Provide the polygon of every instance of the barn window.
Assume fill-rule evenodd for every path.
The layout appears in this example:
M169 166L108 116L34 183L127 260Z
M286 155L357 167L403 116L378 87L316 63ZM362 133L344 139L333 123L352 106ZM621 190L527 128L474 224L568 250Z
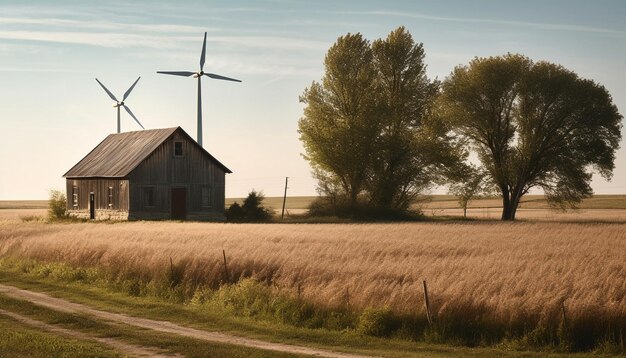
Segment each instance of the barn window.
M73 186L72 189L72 199L73 207L78 207L78 188L77 186Z
M177 157L182 157L183 155L183 142L181 141L175 141L174 144L174 156Z
M144 207L154 207L155 205L155 188L153 187L144 187L143 190L143 201Z
M201 206L204 207L210 207L212 206L211 193L211 188L208 186L202 186L201 191Z
M109 208L111 208L113 205L113 187L108 187L107 194L107 203Z

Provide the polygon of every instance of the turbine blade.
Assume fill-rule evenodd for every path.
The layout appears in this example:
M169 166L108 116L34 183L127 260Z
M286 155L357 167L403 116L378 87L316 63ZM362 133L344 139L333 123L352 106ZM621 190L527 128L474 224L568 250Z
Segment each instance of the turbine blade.
M129 89L125 92L123 97L123 101L125 101L128 96L131 92L139 80L140 78L139 76L138 78Z
M207 31L204 35L204 40L202 50L200 61L200 69L202 72L205 62L206 44Z
M191 76L195 74L195 72L181 71L157 71L158 74L165 74L172 75L183 76L187 77Z
M128 113L139 125L142 129L145 129L141 123L138 120L129 108L125 105L123 105L123 106Z
M204 73L204 75L214 79L226 80L230 81L239 82L243 82L240 80L231 78L215 74L211 73Z
M101 82L96 78L96 80L109 96L111 99L117 102L119 102L116 98Z

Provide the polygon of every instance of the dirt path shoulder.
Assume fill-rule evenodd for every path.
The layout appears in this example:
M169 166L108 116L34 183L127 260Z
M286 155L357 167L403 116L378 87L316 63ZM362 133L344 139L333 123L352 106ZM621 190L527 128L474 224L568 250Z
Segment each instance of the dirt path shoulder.
M126 343L116 339L104 337L99 337L59 327L32 319L6 310L0 309L0 314L11 318L26 325L45 331L68 337L76 338L82 340L89 340L94 341L108 345L120 352L135 357L154 357L161 358L172 357L172 355L166 354L158 350Z
M334 358L367 358L365 356L336 352L308 347L268 342L254 339L239 337L222 333L205 331L183 326L167 321L161 321L129 316L122 314L98 310L85 305L71 302L41 293L29 291L10 286L0 284L0 292L11 297L28 301L40 306L61 312L86 314L110 321L122 323L133 326L202 340L267 350Z

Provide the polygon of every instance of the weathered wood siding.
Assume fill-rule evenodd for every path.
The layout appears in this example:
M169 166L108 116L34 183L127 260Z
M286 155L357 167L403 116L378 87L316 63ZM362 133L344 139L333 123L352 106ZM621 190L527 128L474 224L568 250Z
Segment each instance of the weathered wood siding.
M170 219L171 203L171 188L186 188L187 219L194 220L223 220L224 202L225 173L223 168L217 165L186 137L177 131L137 167L128 176L130 188L129 207L129 219ZM144 187L154 187L154 205L150 207L145 207ZM201 206L203 186L210 190L210 200L208 206ZM183 155L179 157L174 155L175 142L183 142Z
M67 209L70 214L82 217L89 214L89 197L90 193L94 192L94 205L97 217L101 218L114 217L119 217L113 212L120 212L127 213L129 208L129 184L128 180L122 179L66 179ZM73 198L74 188L77 188L78 198L77 206L74 206L74 202ZM111 195L111 206L108 205L109 201L108 197L109 191L109 187L112 188Z

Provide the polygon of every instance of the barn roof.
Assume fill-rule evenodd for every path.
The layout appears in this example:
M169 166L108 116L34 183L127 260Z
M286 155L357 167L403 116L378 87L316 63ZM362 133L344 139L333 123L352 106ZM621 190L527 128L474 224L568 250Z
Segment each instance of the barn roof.
M107 177L117 178L125 177L160 146L164 142L170 138L175 132L179 131L183 134L203 152L212 161L227 173L233 173L204 149L180 127L158 129L128 132L109 135L89 153L65 174L62 176L68 178Z

